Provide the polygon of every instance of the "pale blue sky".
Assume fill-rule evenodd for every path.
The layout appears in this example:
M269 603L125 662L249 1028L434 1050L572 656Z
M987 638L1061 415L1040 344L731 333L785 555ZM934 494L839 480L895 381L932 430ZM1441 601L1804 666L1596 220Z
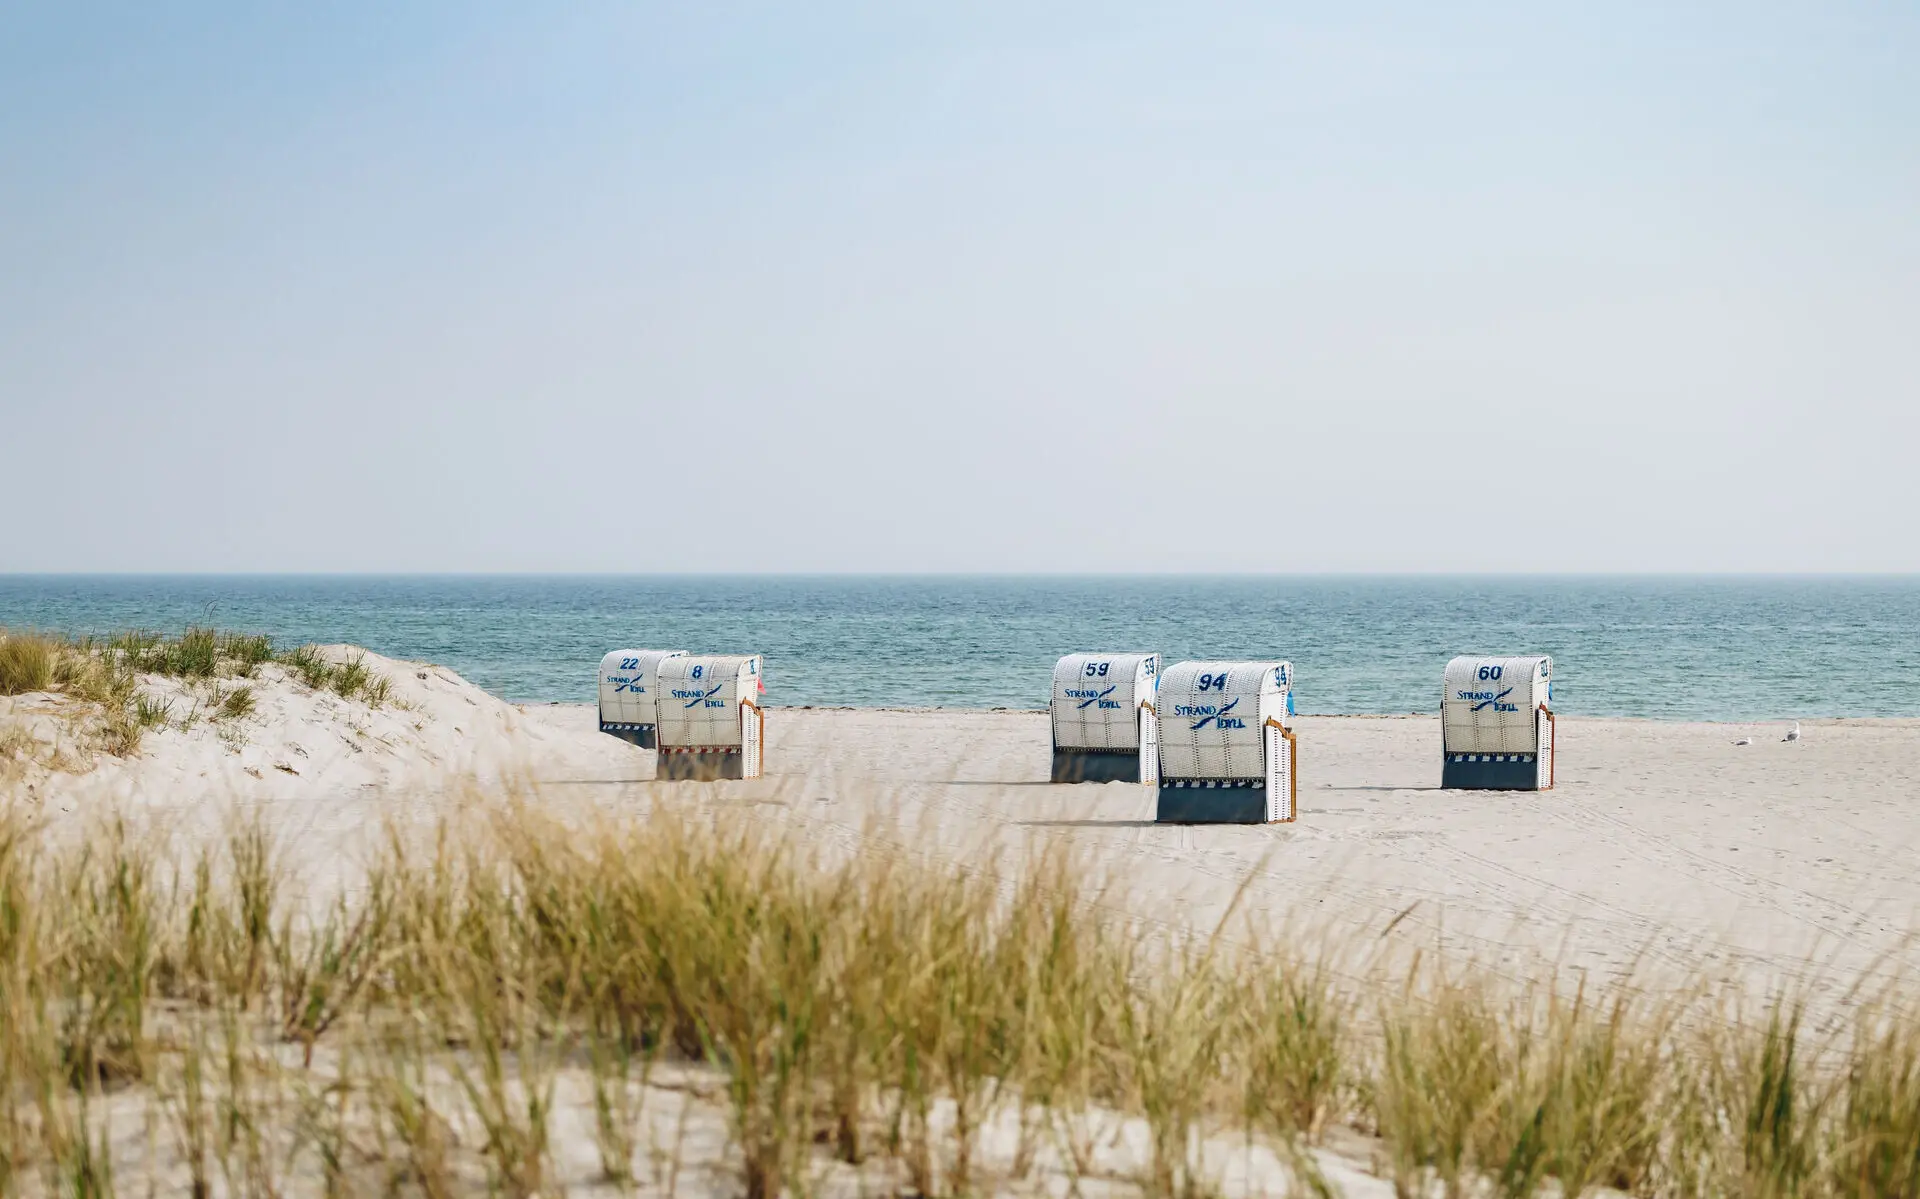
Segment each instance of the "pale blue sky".
M0 450L13 514L0 533L0 570L1920 570L1920 5L1888 4L1494 5L248 5L31 3L0 6Z

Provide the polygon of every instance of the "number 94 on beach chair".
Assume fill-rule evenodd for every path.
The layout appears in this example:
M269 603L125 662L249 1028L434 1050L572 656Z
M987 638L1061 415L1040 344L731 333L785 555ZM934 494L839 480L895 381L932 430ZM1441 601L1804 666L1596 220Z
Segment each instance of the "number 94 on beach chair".
M1294 732L1293 669L1289 662L1208 661L1175 663L1162 674L1158 691L1161 748L1155 820L1170 823L1289 823L1297 816L1297 750Z

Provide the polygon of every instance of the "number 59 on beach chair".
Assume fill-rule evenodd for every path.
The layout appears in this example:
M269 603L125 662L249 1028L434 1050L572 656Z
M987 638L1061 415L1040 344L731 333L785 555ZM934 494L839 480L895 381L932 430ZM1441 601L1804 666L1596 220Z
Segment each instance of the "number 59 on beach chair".
M1157 779L1157 719L1154 701L1159 665L1158 653L1085 654L1061 657L1053 671L1051 703L1052 755L1051 782L1061 783L1126 781L1151 784Z

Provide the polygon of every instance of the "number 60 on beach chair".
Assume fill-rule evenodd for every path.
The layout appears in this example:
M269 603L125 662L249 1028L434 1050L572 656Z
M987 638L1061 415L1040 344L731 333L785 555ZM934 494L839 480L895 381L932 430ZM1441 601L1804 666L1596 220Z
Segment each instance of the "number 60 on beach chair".
M1444 670L1442 717L1443 751L1442 787L1448 789L1542 790L1551 789L1554 779L1555 726L1551 705L1551 657L1460 657L1452 659Z

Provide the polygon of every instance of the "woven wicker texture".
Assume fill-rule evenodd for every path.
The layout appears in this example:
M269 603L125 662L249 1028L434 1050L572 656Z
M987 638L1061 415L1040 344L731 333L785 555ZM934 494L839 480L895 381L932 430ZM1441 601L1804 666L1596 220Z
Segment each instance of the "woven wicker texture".
M601 661L599 679L599 718L602 724L613 723L648 725L656 724L659 666L664 660L685 655L685 651L625 649L610 652Z
M1290 662L1181 662L1164 670L1159 684L1160 740L1160 774L1162 781L1184 779L1264 779L1268 776L1266 722L1269 718L1291 727L1289 697L1294 676Z
M1160 663L1157 653L1119 653L1115 654L1071 654L1060 659L1053 671L1050 707L1053 745L1057 749L1138 749L1141 745L1141 704L1152 702Z
M762 662L760 655L709 655L673 657L660 664L659 681L658 745L663 749L736 747L742 744L741 702L758 699Z
M1460 656L1449 662L1445 670L1442 710L1443 748L1446 753L1536 753L1538 748L1538 710L1549 706L1552 663L1549 657L1494 657Z

